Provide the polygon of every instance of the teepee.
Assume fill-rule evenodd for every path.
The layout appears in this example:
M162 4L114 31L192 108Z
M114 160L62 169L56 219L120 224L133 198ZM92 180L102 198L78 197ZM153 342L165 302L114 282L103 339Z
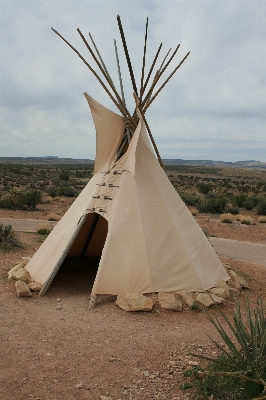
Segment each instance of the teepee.
M162 292L175 293L184 290L196 291L208 289L215 286L219 281L229 279L226 271L204 234L168 179L164 171L161 159L145 117L145 112L164 85L167 83L188 55L178 65L153 96L153 89L178 50L178 46L166 64L164 65L169 52L156 72L151 85L145 96L145 92L160 51L160 46L144 83L144 75L148 22L147 18L140 93L138 93L121 22L118 15L118 24L133 86L136 108L132 117L126 107L116 44L115 48L120 81L121 97L117 92L94 41L90 35L97 57L79 30L80 35L96 61L109 86L110 90L83 57L69 44L95 75L119 109L122 116L115 114L84 93L91 110L96 129L96 153L94 173L93 177L26 266L33 280L42 284L41 294L45 293L65 259L73 257L99 257L100 261L91 294L119 294L123 292L140 293ZM55 31L65 42L64 38Z

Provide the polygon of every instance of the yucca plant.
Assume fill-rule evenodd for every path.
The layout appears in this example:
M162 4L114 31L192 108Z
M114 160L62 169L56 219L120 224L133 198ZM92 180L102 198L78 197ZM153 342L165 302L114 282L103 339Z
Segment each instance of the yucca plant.
M236 301L236 306L233 313L233 321L229 320L219 306L216 306L221 318L214 317L206 310L207 317L214 326L222 339L223 346L214 339L210 337L211 340L219 350L219 357L213 358L200 355L195 356L203 358L211 362L207 371L201 374L205 380L205 389L207 384L210 393L214 391L219 392L219 399L266 399L266 323L264 311L264 306L261 297L258 298L256 307L252 313L248 296L241 305L240 301ZM223 398L223 389L226 394Z

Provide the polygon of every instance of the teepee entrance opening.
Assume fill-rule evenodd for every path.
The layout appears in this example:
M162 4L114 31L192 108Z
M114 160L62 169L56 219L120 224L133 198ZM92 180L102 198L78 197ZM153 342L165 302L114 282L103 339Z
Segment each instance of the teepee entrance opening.
M94 283L106 238L108 230L108 222L104 217L96 213L90 213L87 216L75 240L69 250L67 255L58 272L51 286L51 290L65 290L71 293L76 293L80 295L85 295L90 294Z

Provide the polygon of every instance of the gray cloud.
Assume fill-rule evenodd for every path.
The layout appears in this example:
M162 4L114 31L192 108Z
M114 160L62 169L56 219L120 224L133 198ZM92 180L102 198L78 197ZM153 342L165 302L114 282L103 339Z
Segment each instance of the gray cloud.
M203 2L199 1L94 1L1 1L1 156L33 156L52 155L77 158L95 158L95 133L88 106L82 94L85 90L102 104L116 112L116 108L88 69L69 47L50 30L51 25L70 41L95 68L94 63L76 31L78 26L86 36L91 32L118 87L118 82L113 45L113 38L117 39L128 108L132 111L134 106L131 86L116 21L117 13L121 16L137 82L140 82L145 20L149 15L149 29L146 74L161 41L163 45L160 61L169 49L180 43L181 47L165 74L166 78L187 52L192 53L153 103L147 113L147 117L162 156L166 158L237 160L242 159L254 159L266 161L265 115L266 97L265 49L266 29L265 25L266 5L263 1L244 2L238 1Z

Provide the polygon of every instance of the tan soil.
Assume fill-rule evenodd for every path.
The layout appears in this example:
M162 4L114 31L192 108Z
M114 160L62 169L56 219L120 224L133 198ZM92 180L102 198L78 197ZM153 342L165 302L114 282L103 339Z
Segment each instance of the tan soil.
M7 272L21 256L32 256L41 243L39 234L20 233L19 237L25 248L9 253L0 253L0 267L1 271L0 298L1 321L0 334L1 345L0 399L7 400L32 400L84 399L97 400L102 395L125 400L166 399L190 399L189 393L180 390L180 384L185 381L181 372L190 366L189 362L197 359L189 355L195 352L214 356L216 351L206 334L219 339L213 327L208 321L203 312L185 310L181 313L168 312L155 307L152 313L127 313L115 306L115 296L101 296L95 309L89 311L88 303L93 277L85 268L61 269L44 298L34 294L32 298L17 299L14 290L14 282L7 282ZM265 224L258 224L242 228L238 225L218 224L211 216L196 217L202 228L222 237L265 243ZM234 270L245 278L250 285L249 297L254 305L259 292L264 295L266 282L265 267L259 265L227 259L221 260L230 264ZM33 213L13 212L1 210L0 217L31 218L45 219L44 216L55 211L54 206L60 204L55 213L64 213L66 204L57 202L40 206L41 210ZM233 306L233 300L227 300L223 309L230 314Z

